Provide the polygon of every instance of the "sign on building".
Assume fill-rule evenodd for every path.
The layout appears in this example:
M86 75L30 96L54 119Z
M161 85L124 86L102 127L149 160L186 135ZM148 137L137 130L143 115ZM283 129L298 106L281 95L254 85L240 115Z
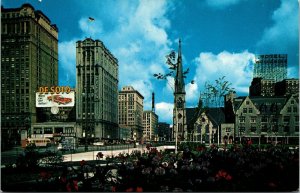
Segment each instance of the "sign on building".
M63 92L57 93L49 93L37 92L36 95L36 107L51 107L55 106L60 107L73 107L75 103L75 95L74 91L72 91L68 93Z

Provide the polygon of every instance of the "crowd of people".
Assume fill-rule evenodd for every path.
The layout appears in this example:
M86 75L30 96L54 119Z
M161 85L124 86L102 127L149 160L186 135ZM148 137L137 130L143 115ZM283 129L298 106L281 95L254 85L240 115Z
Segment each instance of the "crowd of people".
M272 146L263 151L250 145L242 147L233 147L229 149L221 150L214 146L209 148L199 147L195 150L191 150L187 148L177 154L159 151L155 148L148 147L148 151L144 153L137 151L130 154L121 154L112 158L106 158L106 165L89 164L83 160L78 168L66 167L58 178L52 181L43 174L42 187L49 186L54 183L59 184L57 191L93 191L141 192L145 191L158 192L172 192L191 191L191 192L212 191L297 191L299 187L299 150L276 146Z

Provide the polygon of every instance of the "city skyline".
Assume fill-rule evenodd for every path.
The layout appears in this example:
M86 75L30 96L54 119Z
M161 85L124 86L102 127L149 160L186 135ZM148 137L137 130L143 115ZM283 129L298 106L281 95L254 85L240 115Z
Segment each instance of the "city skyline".
M173 103L173 90L166 81L158 81L153 77L153 73L165 73L168 69L164 56L173 50L177 51L178 43L178 38L182 38L183 67L191 69L185 83L193 79L195 84L186 84L186 93L187 107L192 107L197 105L199 94L203 89L205 81L212 81L226 75L226 80L230 81L239 95L247 95L253 76L253 63L255 55L264 54L288 54L288 78L299 78L299 62L298 31L299 21L297 0L283 1L270 1L222 0L198 1L194 0L182 1L98 1L68 0L61 2L54 0L9 1L5 0L1 4L6 8L16 8L25 3L31 3L36 10L40 10L49 17L52 23L57 25L59 30L59 84L75 87L76 71L76 41L89 37L103 41L109 50L115 55L119 62L119 91L124 86L132 86L144 96L144 110L151 110L151 93L155 91L156 99L156 112L159 116L159 121L172 123Z

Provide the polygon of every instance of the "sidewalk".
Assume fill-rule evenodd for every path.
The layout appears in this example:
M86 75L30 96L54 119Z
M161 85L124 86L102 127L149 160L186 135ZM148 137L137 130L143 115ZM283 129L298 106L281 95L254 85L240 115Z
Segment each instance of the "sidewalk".
M71 154L67 154L63 155L64 159L64 162L80 161L84 160L87 161L96 160L96 155L97 157L98 152L102 152L104 160L106 157L116 156L120 154L120 153L124 154L128 153L131 154L133 150L134 151L141 151L142 153L147 151L146 147L144 146L145 147L139 146L141 147L125 149L121 150L103 151L95 151L79 153ZM175 149L175 146L158 146L160 147L156 147L158 151L162 150L163 151L166 149Z

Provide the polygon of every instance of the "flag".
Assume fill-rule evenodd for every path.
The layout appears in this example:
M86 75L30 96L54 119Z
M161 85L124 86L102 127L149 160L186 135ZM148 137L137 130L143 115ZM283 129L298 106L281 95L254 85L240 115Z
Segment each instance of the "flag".
M94 18L90 17L89 16L89 21L91 21L91 22L95 20Z

